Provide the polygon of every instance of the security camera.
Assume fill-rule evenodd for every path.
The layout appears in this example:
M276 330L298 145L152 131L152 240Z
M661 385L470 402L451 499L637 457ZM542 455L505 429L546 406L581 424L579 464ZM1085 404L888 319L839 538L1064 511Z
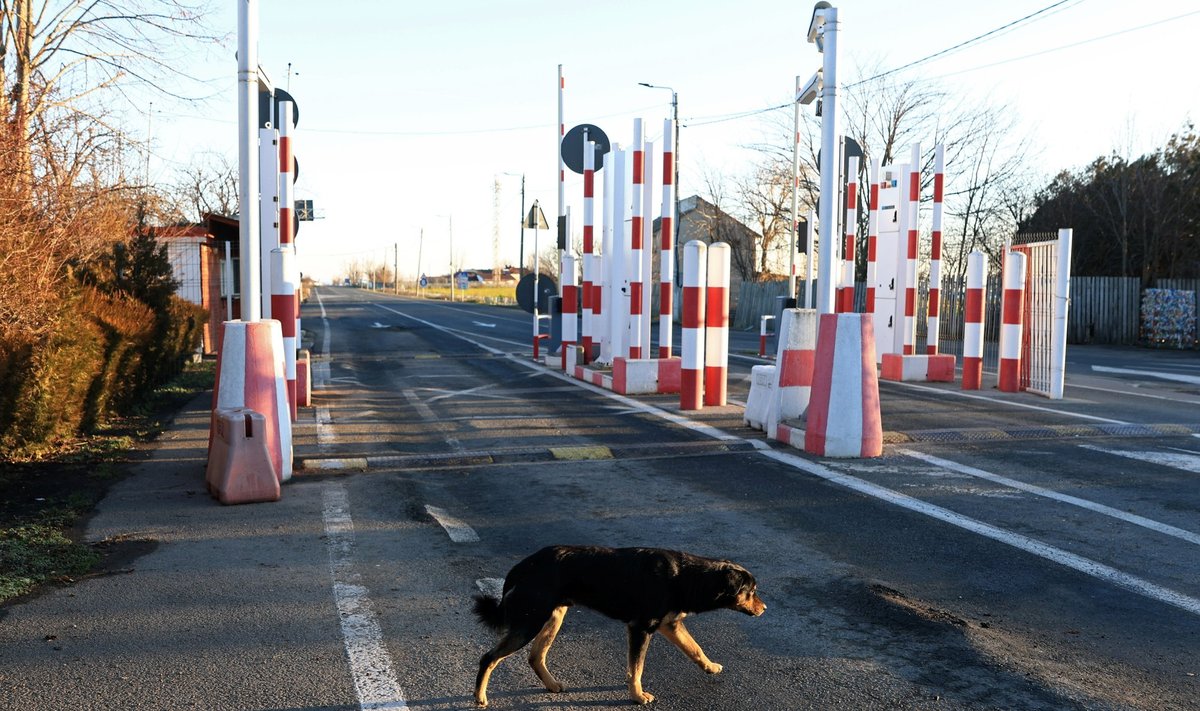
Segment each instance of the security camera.
M822 0L815 4L808 32L807 38L809 43L817 43L818 31L824 26L826 19L824 10L832 8L831 3Z
M797 93L796 98L799 103L807 105L813 102L821 91L823 87L823 74L822 70L818 69L806 84Z

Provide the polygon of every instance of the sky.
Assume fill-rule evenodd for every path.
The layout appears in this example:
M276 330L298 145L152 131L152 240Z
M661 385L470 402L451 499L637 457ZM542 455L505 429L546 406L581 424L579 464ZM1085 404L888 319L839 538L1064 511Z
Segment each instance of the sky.
M763 116L729 117L791 101L795 76L810 77L822 58L806 37L812 4L763 0L608 0L590 3L535 0L417 2L413 0L260 0L259 61L276 86L287 87L301 108L293 145L302 169L294 197L313 200L318 220L303 224L296 240L301 271L322 280L340 277L351 260L398 263L401 278L447 273L452 265L479 269L519 261L522 174L527 208L537 199L551 223L557 210L557 66L563 64L565 125L598 124L615 143L630 144L634 117L646 120L648 138L659 141L663 119L670 116L671 92L638 86L642 82L673 87L679 98L679 195L702 193L705 173L735 176L748 172L757 155L748 148L772 132ZM1003 0L930 0L909 4L869 0L839 2L839 74L846 83L862 77L857 67L897 68L1056 5L1036 19L896 75L935 82L952 93L1009 107L1033 145L1034 170L1046 177L1115 151L1135 157L1160 146L1200 111L1200 73L1192 71L1200 8L1193 0ZM179 167L210 151L236 159L236 2L222 2L209 21L230 40L193 69L209 78L214 96L199 106L157 97L148 126L151 179L168 184ZM567 171L566 191L579 233L582 213L582 177ZM528 260L534 237L530 229L524 249Z

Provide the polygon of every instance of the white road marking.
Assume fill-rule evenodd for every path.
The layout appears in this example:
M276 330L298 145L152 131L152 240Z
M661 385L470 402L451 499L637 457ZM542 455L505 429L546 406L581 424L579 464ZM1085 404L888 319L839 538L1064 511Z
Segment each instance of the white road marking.
M444 432L451 428L441 422L437 416L427 404L411 389L406 389L401 392L415 410L426 422ZM464 447L458 439L447 434L444 439L451 447L459 451L463 451Z
M561 379L633 408L722 441L745 441L755 446L760 455L858 492L933 518L1029 553L1141 595L1182 609L1200 617L1200 599L1190 597L1089 559L1054 547L1023 535L1011 532L831 469L793 454L769 448L764 442L736 437L715 428L572 378L556 371L548 370L547 374ZM453 330L406 314L400 314L433 328L454 335L488 352L499 355L504 353ZM905 383L896 383L919 389L992 401L1001 404L1015 405L1019 404ZM1130 424L1120 421L1063 412L1024 404L1028 408L1119 424ZM540 370L544 367L523 358L509 355L511 360L528 368Z
M497 324L493 323L486 323L478 321L472 321L472 323L478 326L486 328L495 328Z
M504 579L500 578L482 578L476 580L476 586L484 596L499 600L502 599Z
M382 324L377 321L371 325L371 328L376 329L386 329L391 327L388 325Z
M1105 366L1093 365L1091 370L1101 373L1139 375L1157 378L1170 381L1179 382L1196 385L1200 385L1200 376L1195 376L1155 371L1109 367Z
M425 510L444 528L453 543L474 543L480 541L478 534L468 524L448 513L445 509L427 504Z
M303 459L303 468L310 470L348 470L359 469L366 470L369 466L369 461L365 458L333 458L329 459Z
M1079 507L1135 525L1186 541L1200 546L1200 534L1195 533L1147 518L1084 499L1009 478L956 462L920 452L897 448L897 453L917 459L939 467L1053 500ZM1108 450L1081 444L1085 448L1104 452ZM1200 457L1192 457L1199 462Z
M1132 423L1124 421L1070 412L1062 410L995 398L977 394L967 393L956 390L925 386L910 382L892 381L887 381L889 384L902 387L936 393L942 395L987 401L998 405L1016 407L1061 415L1061 416L1120 425L1127 425Z
M839 485L1010 546L1149 598L1177 607L1200 617L1200 600L1177 592L1095 561L1049 545L1023 535L1009 531L831 469L823 465L792 454L777 450L759 451L761 455Z
M1080 447L1091 450L1178 469L1194 473L1200 473L1200 455L1194 454L1176 454L1144 450L1124 450L1085 444L1081 444Z
M359 584L361 576L353 570L354 529L345 488L340 483L331 485L324 491L324 509L323 513L334 599L339 614L344 643L360 709L401 710L408 707L394 671L392 661L384 645L381 629L366 587Z
M328 451L337 444L337 439L332 424L332 419L329 408L325 406L318 406L316 409L316 432L319 451L324 452Z

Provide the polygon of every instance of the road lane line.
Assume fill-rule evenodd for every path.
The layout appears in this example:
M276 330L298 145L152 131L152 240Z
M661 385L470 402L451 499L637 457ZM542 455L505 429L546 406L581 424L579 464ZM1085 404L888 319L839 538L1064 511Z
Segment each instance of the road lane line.
M406 389L401 392L418 414L432 427L443 433L445 441L454 449L460 451L464 450L462 443L455 437L446 433L454 431L455 427L441 421L428 405L411 389Z
M1088 500L1062 493L995 474L973 467L924 453L903 449L895 449L896 453L917 459L939 467L1053 500L1079 507L1135 525L1186 541L1200 546L1200 535L1180 528ZM1081 444L1085 448L1103 452L1108 450ZM1108 452L1116 455L1120 452Z
M339 482L325 488L323 515L335 604L337 608L346 651L360 709L385 710L404 710L408 707L394 671L392 661L383 643L382 632L367 589L360 584L360 576L353 570L354 530L346 489Z
M832 483L932 518L1007 545L1112 584L1135 593L1179 608L1200 617L1200 600L1177 592L1095 561L1036 540L969 517L846 474L835 471L823 465L783 451L759 451L760 455L814 475Z
M1010 546L1149 598L1177 607L1200 617L1200 600L1155 584L1098 562L1057 548L1020 534L1014 533L831 469L823 465L783 451L759 448L758 454L857 492L930 517ZM556 371L546 370L548 374L691 430L703 433L720 440L754 441L728 434L718 429L569 377ZM407 317L458 337L486 351L497 354L501 352L436 324L396 311ZM516 356L510 356L512 362L540 371L544 367ZM1084 418L1106 421L1116 424L1129 424L1118 421L1079 415ZM938 392L952 392L929 388L917 387ZM1027 405L1031 409L1048 409ZM979 397L994 402L1004 402Z
M1129 425L1129 422L1061 410L1022 403L948 389L925 386L910 382L894 381L888 381L891 385L962 398L981 400L995 404L1015 407L1056 414L1062 416L1121 425Z
M1200 473L1200 455L1192 454L1171 454L1146 450L1127 450L1107 448L1094 445L1081 444L1080 447L1090 450L1177 469L1193 473Z
M447 533L452 542L459 543L474 543L480 541L479 536L470 525L455 517L442 508L426 504L425 509L442 527Z

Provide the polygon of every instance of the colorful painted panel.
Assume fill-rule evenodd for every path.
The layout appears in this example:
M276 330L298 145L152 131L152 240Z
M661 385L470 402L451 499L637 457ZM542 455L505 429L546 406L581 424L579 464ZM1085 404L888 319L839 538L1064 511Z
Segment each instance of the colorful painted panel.
M1188 290L1147 289L1143 291L1141 303L1141 332L1143 344L1151 347L1172 348L1194 348L1197 344L1196 292Z

